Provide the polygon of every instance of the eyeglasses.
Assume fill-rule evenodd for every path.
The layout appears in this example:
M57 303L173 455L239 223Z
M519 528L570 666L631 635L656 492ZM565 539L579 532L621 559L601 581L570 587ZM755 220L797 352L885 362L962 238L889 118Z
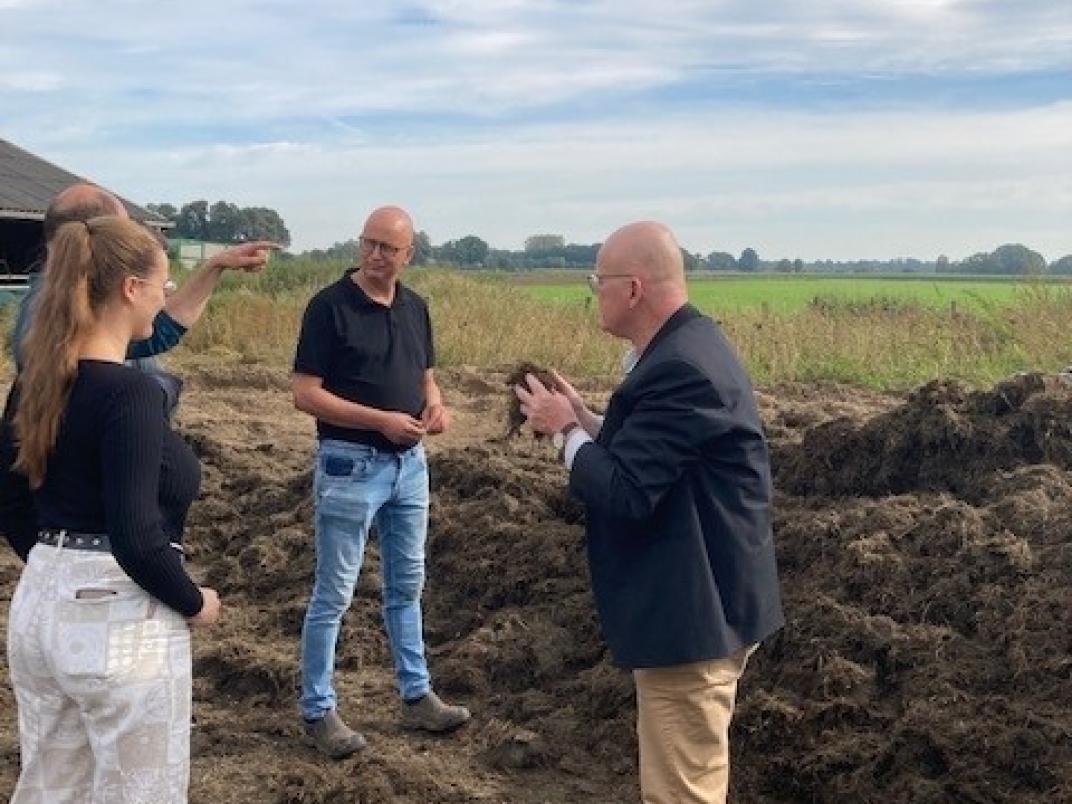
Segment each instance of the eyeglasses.
M628 278L633 279L636 275L620 273L608 273L600 274L594 273L587 275L586 279L591 290L594 294L601 288L604 281L613 278Z
M161 289L165 294L169 294L177 289L177 285L175 281L170 279L161 284L157 284L138 276L132 276L131 278L144 284Z
M389 259L393 258L403 251L409 248L409 246L397 246L378 240L362 236L359 239L359 246L362 253L366 255L370 255L374 253L378 247L382 256Z

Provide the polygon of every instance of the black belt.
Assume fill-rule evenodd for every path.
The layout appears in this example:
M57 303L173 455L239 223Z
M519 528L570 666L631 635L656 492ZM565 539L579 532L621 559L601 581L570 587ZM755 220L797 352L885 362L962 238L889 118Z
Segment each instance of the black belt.
M39 533L39 543L51 546L77 550L84 550L111 553L110 537L106 533L87 533L62 529L42 529Z
M88 533L62 529L41 529L39 533L38 543L65 549L103 552L108 553L112 552L109 535L105 533ZM175 542L169 542L170 546L181 554L185 553L183 547Z

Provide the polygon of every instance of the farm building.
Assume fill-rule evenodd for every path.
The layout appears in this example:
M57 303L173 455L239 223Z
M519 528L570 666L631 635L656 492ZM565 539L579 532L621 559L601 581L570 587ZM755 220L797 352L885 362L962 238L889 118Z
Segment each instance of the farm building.
M185 269L191 269L200 263L205 261L230 247L226 244L212 242L186 238L169 238L169 248L168 253L169 257L176 261Z
M43 249L42 235L43 221L48 204L57 193L75 183L91 181L61 168L24 150L0 138L0 283L10 286L25 283L27 274L40 257ZM149 211L117 195L126 207L131 216L159 230L171 228L172 224Z

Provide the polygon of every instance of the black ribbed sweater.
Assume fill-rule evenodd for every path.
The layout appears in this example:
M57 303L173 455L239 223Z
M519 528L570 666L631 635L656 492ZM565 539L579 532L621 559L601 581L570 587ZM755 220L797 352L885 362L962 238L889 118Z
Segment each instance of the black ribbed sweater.
M5 460L0 469L0 493L9 521L0 526L24 559L36 540L36 527L109 534L115 559L129 576L150 594L185 616L194 616L202 607L201 593L184 569L179 552L168 543L181 543L185 517L200 485L200 467L192 451L166 423L164 393L157 382L142 372L115 362L81 360L53 453L48 460L45 482L32 496L37 517L9 515L28 506L25 479L11 471L11 421L18 403L17 385L6 411L0 453Z

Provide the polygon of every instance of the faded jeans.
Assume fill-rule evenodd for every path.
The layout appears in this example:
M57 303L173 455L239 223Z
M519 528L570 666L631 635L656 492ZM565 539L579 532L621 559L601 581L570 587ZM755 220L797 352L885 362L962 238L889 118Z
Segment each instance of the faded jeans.
M18 709L22 769L11 801L15 804L180 804L187 801L191 699L190 633L185 619L142 590L119 566L111 554L37 545L31 552L12 599L8 628L9 666Z
M303 625L301 668L301 708L304 718L315 719L336 708L337 698L333 683L335 655L342 618L352 602L370 526L375 523L379 539L383 585L383 613L400 692L407 701L427 694L430 683L424 652L421 609L429 496L427 466L423 444L398 453L326 438L319 445L314 476L316 562L314 587Z

